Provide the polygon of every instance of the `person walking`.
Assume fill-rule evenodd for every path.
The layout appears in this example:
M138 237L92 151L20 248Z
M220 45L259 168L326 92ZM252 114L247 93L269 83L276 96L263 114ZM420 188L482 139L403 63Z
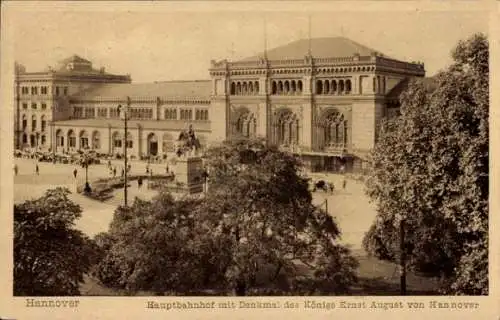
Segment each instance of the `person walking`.
M138 188L140 189L142 186L143 182L142 177L139 177L138 180Z
M122 167L121 176L122 177L124 177L125 173L124 167L123 169Z
M347 182L345 178L344 177L342 184L343 189L345 190Z
M115 166L113 169L113 177L116 177L116 171L117 171Z
M36 164L35 171L36 171L36 175L39 175L39 168L38 164Z
M166 173L169 174L169 167L167 163L166 168Z
M18 174L18 166L16 163L14 167L14 172L17 177Z
M77 176L77 169L75 168L73 172L74 178L78 177Z

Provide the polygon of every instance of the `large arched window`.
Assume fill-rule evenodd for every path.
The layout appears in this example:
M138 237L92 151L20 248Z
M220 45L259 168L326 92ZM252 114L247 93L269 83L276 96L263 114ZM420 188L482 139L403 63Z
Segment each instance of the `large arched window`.
M259 92L259 82L257 81L255 81L254 86L254 91L257 95Z
M59 147L64 147L64 135L62 131L63 130L58 129L56 132L56 146Z
M277 85L276 81L273 81L272 84L272 94L275 95L277 94Z
M76 135L74 131L72 130L71 129L68 133L68 147L73 148L77 147L76 146Z
M89 147L89 140L88 133L84 130L83 129L80 133L79 137L80 139L80 149L88 149Z
M246 137L252 137L256 136L257 127L257 123L254 114L247 111L240 113L240 114L236 121L235 130L237 134Z
M322 94L323 92L323 84L321 80L317 80L316 83L316 94Z
M94 131L92 134L92 148L95 149L100 149L101 147L100 135L99 131Z
M284 92L285 94L289 94L290 90L290 84L288 80L284 82Z
M352 90L352 86L351 79L350 81L349 79L345 81L345 90L346 94L350 94Z
M348 124L343 114L335 110L326 115L322 123L324 134L324 146L327 148L343 148L347 145L348 141Z
M275 125L275 130L276 140L279 145L297 145L299 142L299 121L296 115L290 111L286 110L278 114Z
M22 128L24 131L27 127L27 118L25 114L23 114L22 117Z
M119 132L115 131L112 136L113 149L114 148L122 148L122 136Z
M330 82L327 80L325 80L324 85L324 92L325 94L329 94L330 92Z
M300 93L302 93L303 87L302 81L300 79L297 83L297 91Z
M236 94L239 95L241 94L241 84L239 81L236 86Z
M332 80L331 85L331 94L336 94L337 90L337 82L334 80Z
M283 94L283 83L284 82L280 81L278 83L278 94Z
M231 89L230 93L231 95L235 95L236 91L236 86L234 82L232 82L231 85Z
M344 82L344 80L340 80L338 86L338 90L339 94L343 94L345 89Z

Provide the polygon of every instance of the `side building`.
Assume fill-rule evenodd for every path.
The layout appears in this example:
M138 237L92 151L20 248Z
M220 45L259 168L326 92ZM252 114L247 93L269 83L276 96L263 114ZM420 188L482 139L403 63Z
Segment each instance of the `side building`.
M16 147L44 149L56 152L72 152L82 149L92 149L104 154L122 154L125 144L129 155L138 158L145 156L169 157L175 152L175 141L182 130L192 126L203 146L238 137L263 137L284 150L298 154L310 169L334 171L343 166L349 171L360 171L364 169L367 155L378 139L378 130L381 120L399 112L399 96L411 78L425 76L424 64L409 63L393 59L346 38L337 37L300 40L239 61L211 61L210 80L171 81L140 84L132 83L129 75L113 75L92 68L92 63L77 56L62 61L58 69L40 73L28 73L19 66L16 76ZM126 105L128 96L131 100L128 125L128 137L124 137L124 122L119 118L118 105Z

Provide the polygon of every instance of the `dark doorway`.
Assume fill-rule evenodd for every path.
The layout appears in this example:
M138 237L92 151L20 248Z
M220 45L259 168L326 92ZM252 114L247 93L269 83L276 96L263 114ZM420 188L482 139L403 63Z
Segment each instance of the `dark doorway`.
M150 141L149 148L149 154L153 156L156 156L158 153L158 142L154 141Z

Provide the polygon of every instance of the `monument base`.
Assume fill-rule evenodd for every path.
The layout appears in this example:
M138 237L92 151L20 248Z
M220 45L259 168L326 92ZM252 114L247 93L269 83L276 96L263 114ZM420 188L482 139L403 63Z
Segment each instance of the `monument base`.
M177 159L176 165L176 169L175 178L177 182L181 184L183 189L190 194L199 193L203 192L203 160L199 157L181 157Z

